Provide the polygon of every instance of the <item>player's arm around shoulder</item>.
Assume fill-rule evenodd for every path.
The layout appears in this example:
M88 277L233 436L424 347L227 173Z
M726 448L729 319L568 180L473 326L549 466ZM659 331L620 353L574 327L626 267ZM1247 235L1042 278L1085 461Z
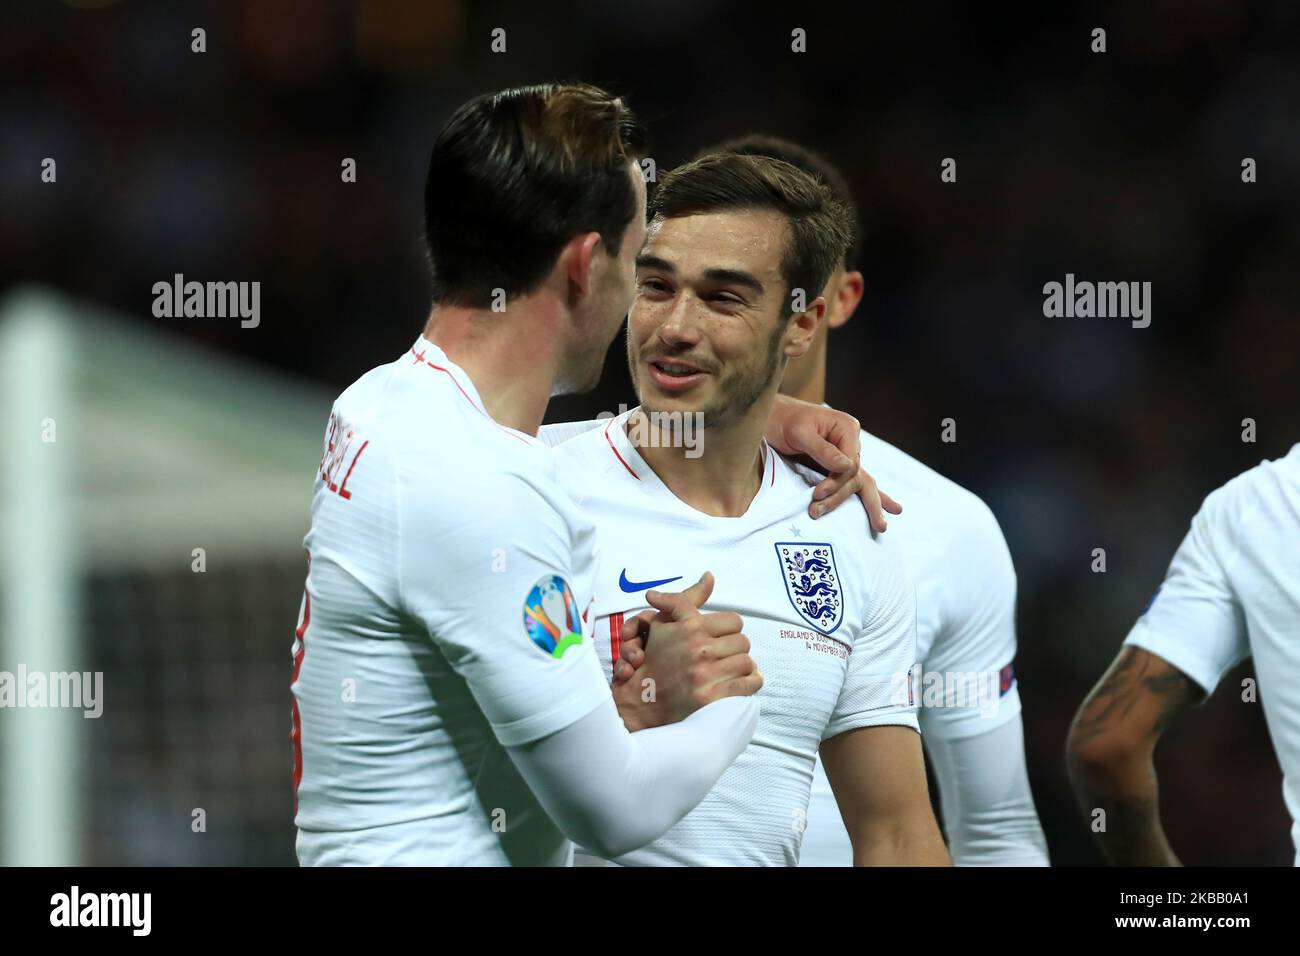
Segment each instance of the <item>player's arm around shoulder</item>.
M879 538L870 545L876 549L869 587L869 602L861 630L855 639L844 683L821 745L823 763L853 847L855 866L943 866L952 865L931 807L916 715L916 703L912 679L916 653L916 619L915 590L902 547Z

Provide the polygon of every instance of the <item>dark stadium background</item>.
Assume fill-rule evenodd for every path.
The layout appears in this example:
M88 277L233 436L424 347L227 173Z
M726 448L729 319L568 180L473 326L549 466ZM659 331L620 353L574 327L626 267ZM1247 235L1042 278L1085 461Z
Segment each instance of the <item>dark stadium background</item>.
M336 390L407 349L429 306L420 235L423 171L434 132L460 102L484 91L551 79L584 79L623 93L653 128L653 156L662 171L721 138L762 130L824 151L850 178L864 225L865 298L851 324L831 337L830 399L876 433L983 496L1001 521L1019 572L1018 659L1031 780L1054 864L1098 863L1069 791L1061 755L1068 721L1148 599L1203 496L1229 478L1300 441L1300 327L1295 316L1300 255L1300 6L1278 3L1135 2L1083 10L945 3L756 9L704 0L562 3L233 0L229 2L17 2L0 12L0 288L35 281L120 311L157 337L179 337ZM292 863L288 654L306 561L226 584L232 594L258 588L277 615L231 635L221 600L177 616L113 613L114 604L140 599L130 578L86 585L96 660L133 678L116 686L118 711L98 727L86 822L89 862ZM1187 864L1288 864L1292 856L1278 770L1259 707L1238 699L1243 668L1167 735L1158 755L1162 810L1172 844ZM235 320L153 318L151 284L179 272L191 278L262 281L261 327L243 330ZM1152 282L1152 326L1138 330L1122 319L1045 319L1041 287L1071 271L1080 279ZM554 402L548 421L591 416L630 398L619 342L597 393ZM188 806L216 805L208 841L189 842ZM43 188L36 174L43 156L60 155L58 189ZM164 690L175 657L191 658L183 688ZM958 183L939 182L942 158L958 159ZM1107 29L1108 53L1090 53L1092 27ZM357 159L358 182L340 183L341 158ZM507 29L507 53L489 52L492 28ZM807 30L808 53L790 52L790 30ZM192 28L207 29L207 53L190 53ZM958 442L940 442L941 419L956 418ZM1242 158L1258 161L1258 183L1241 182ZM1096 547L1106 548L1108 573L1089 570ZM1258 441L1242 442L1242 419L1257 421ZM305 517L314 462L302 471Z

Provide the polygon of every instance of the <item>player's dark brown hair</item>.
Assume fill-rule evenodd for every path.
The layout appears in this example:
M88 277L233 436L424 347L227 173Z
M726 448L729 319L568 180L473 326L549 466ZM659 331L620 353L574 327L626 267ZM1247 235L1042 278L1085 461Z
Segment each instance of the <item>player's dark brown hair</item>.
M851 213L824 181L792 164L771 157L714 151L663 174L648 204L648 215L652 223L657 218L671 219L695 214L736 210L769 210L785 216L792 234L781 261L782 276L787 281L787 290L803 289L809 301L818 296L844 254L852 233ZM787 294L782 314L792 314L791 298Z
M433 278L433 301L482 308L490 306L493 289L501 288L509 298L535 291L551 268L564 245L580 233L598 231L606 254L618 255L624 231L636 213L636 199L628 165L645 153L645 132L625 102L605 91L588 84L541 84L482 95L462 105L442 129L433 145L425 183L425 237Z
M830 187L839 201L848 207L851 216L852 234L843 262L846 269L858 269L861 239L859 214L846 178L834 164L819 153L783 138L764 134L751 134L705 149L700 155L718 152L730 152L745 155L767 156L787 162L824 180Z

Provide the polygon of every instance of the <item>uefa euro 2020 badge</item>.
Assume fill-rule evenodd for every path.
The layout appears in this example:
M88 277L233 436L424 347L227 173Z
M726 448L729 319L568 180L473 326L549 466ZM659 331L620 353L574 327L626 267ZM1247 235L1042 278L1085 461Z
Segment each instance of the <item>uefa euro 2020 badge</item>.
M843 605L839 579L832 548L829 543L804 542L777 542L775 546L788 596L792 604L801 617L814 628L828 635L836 630L843 619Z
M569 648L582 642L582 628L576 600L567 582L559 575L549 575L538 580L529 593L523 607L523 619L526 632L533 643L553 658L560 659Z

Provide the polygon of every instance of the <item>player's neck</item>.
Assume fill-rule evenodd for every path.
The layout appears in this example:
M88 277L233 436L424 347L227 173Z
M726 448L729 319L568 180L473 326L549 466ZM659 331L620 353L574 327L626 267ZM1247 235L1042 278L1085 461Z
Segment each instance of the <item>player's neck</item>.
M789 362L782 378L780 393L800 400L818 404L825 404L827 355L826 348L826 337L821 335L807 354Z
M500 424L534 436L538 433L553 388L558 366L552 321L546 321L546 305L539 301L516 304L507 314L452 305L434 306L425 327L424 336L444 351L449 359L465 371L479 393L487 413Z
M764 464L762 446L765 423L771 400L757 403L741 421L730 427L705 429L697 433L691 447L661 438L656 425L639 409L632 413L624 426L628 436L645 462L676 497L697 510L714 517L737 517L744 514L761 486Z

